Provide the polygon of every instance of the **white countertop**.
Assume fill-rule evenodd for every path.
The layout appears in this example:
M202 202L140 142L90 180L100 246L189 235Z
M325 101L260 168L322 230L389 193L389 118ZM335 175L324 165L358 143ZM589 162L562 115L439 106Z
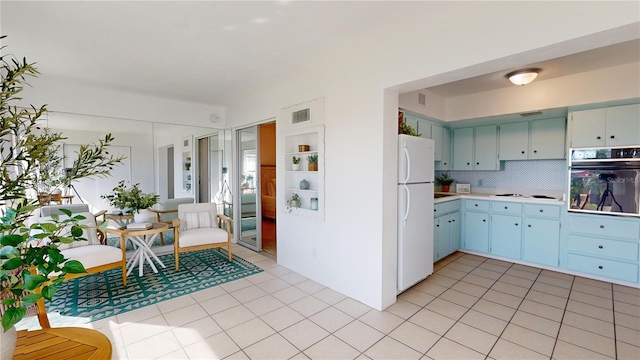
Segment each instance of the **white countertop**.
M495 194L481 193L452 193L440 192L436 191L435 194L445 194L450 196L447 196L433 199L435 204L454 200L459 199L477 199L497 201L519 202L534 203L543 203L553 205L565 205L565 202L559 199L543 199L523 196L515 197L509 197L495 196Z

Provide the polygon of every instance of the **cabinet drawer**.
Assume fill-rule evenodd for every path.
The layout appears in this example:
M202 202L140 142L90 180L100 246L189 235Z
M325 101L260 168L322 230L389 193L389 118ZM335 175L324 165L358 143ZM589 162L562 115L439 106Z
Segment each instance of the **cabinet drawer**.
M520 203L508 202L498 202L494 201L492 202L491 203L491 211L493 212L497 212L511 214L518 214L518 215L522 213L522 204Z
M527 204L525 206L525 214L528 216L533 216L551 218L560 218L560 206L549 205Z
M638 282L638 266L635 264L624 263L612 260L608 260L573 254L568 254L568 268L572 270L583 272L596 275L618 279L631 282Z
M490 203L489 201L477 200L467 200L465 201L466 205L465 206L467 210L489 211L490 205L489 207Z
M580 252L592 255L609 257L623 259L621 260L638 261L638 243L620 241L598 238L575 235L569 235L568 248L569 252Z
M640 235L640 222L632 219L617 219L605 216L585 216L573 215L569 217L569 233L580 233L597 237L615 237L636 240Z
M450 201L444 202L437 204L438 208L437 213L436 211L436 216L438 216L449 213L455 212L460 210L460 200L454 200Z

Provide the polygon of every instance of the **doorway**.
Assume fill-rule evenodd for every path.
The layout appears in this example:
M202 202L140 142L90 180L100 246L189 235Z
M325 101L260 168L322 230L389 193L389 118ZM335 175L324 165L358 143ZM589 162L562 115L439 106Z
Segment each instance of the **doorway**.
M239 243L256 251L264 251L274 256L277 254L276 237L276 125L274 120L267 123L243 129L237 130L238 162L238 182L237 191L240 195L240 211L236 216L241 220L235 224L240 228L238 241Z

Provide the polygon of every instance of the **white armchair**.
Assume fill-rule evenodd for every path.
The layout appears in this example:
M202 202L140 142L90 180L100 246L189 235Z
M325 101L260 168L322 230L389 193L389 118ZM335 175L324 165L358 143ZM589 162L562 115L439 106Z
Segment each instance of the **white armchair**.
M70 244L60 244L58 248L65 257L70 260L77 260L81 262L87 272L82 274L67 274L64 279L69 279L97 273L111 269L121 267L124 286L126 283L126 253L124 244L121 244L120 248L101 244L98 235L96 220L93 213L87 212L72 214L75 215L83 215L86 219L79 221L79 224L88 226L83 235L88 241L77 241ZM52 217L39 217L31 220L33 222L42 223L51 221ZM60 219L66 218L66 215L59 215Z
M180 198L168 199L159 204L157 209L150 209L148 210L156 214L156 222L161 223L167 223L171 229L172 227L172 220L177 217L178 205L183 204L194 204L194 197L187 197L185 198ZM161 244L164 245L164 238L163 233L160 233Z
M227 248L229 261L232 261L231 240L231 218L217 213L216 204L212 203L198 203L194 204L182 204L178 205L178 218L173 220L174 234L174 242L175 266L177 271L179 268L179 253L186 252L226 246ZM226 222L226 230L221 228L223 221Z

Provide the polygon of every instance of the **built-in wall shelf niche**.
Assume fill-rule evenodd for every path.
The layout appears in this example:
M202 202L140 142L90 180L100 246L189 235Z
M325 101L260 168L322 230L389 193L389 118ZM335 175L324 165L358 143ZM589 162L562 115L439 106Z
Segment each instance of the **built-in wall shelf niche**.
M193 175L192 166L192 156L191 151L184 151L182 154L182 159L183 189L188 192L191 192L192 188L192 173Z
M324 126L314 126L287 132L284 137L285 149L285 167L284 185L285 195L281 202L285 213L324 220ZM300 207L292 207L287 203L296 193L300 201ZM298 164L294 164L293 158L299 159ZM314 167L312 158L317 159Z

